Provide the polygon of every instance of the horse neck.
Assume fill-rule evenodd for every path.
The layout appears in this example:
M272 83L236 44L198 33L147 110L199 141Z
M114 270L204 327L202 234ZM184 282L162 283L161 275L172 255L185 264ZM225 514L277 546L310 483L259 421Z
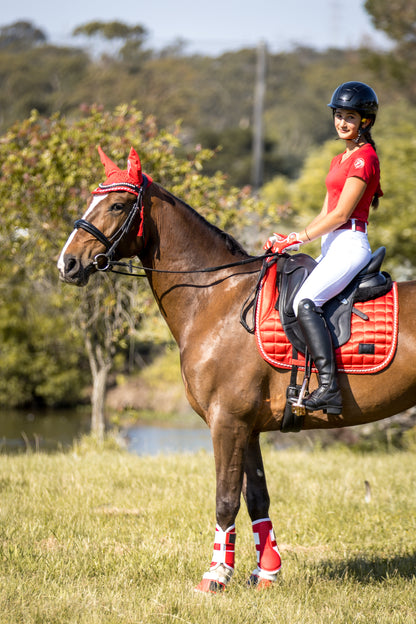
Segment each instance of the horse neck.
M183 326L188 324L203 300L207 299L208 287L224 276L224 271L218 273L193 273L209 268L237 262L249 256L232 237L209 223L189 206L154 183L144 197L144 226L145 246L143 252L139 254L143 265L158 272L148 272L148 279L160 309L174 336L179 343ZM181 271L186 273L164 273L163 271ZM220 292L220 287L214 293Z
M140 256L144 265L162 270L190 271L230 263L249 257L243 249L233 238L218 228L210 224L192 208L157 185L153 184L150 191L145 198L145 224L144 228L145 238L145 249Z

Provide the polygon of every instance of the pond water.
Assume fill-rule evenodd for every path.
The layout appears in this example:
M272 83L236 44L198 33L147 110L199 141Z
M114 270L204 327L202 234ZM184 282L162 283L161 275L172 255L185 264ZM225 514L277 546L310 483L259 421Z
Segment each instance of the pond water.
M75 411L58 411L54 412L50 411L33 412L29 411L0 411L0 449L15 450L30 448L34 449L55 450L61 448L69 448L74 440L87 433L89 429L90 418Z
M22 451L29 449L51 451L71 448L74 442L84 435L89 433L90 415L81 411L53 411L43 410L39 412L11 411L0 410L0 453ZM160 426L134 425L119 431L120 441L125 448L132 453L140 455L155 455L165 453L194 453L202 450L209 453L213 453L211 437L208 427L199 424L199 419L195 417L196 427ZM356 427L349 427L342 438L330 431L303 431L299 433L289 433L273 438L272 445L278 451L293 446L300 446L307 449L313 448L314 444L327 444L339 439L349 445L366 431L367 424Z
M29 449L36 450L54 450L70 448L73 442L89 432L90 416L74 411L69 412L57 411L28 412L16 411L1 411L0 416L0 452L6 450L13 451ZM127 449L131 452L141 455L154 455L160 453L185 452L196 452L200 450L212 452L212 444L209 428L193 428L157 427L140 425L130 427L120 432L120 436Z
M122 432L122 436L126 439L126 447L132 452L141 455L152 455L160 453L189 452L196 452L202 450L212 453L212 444L210 432L208 428L200 429L192 429L165 427L137 426Z

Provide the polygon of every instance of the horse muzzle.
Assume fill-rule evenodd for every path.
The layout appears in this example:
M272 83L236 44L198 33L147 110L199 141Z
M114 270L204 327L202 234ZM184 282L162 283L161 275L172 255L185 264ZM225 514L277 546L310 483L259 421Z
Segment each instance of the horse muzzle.
M58 265L60 279L65 282L78 286L85 286L88 282L90 275L96 270L92 262L84 267L83 262L71 254L66 254L60 261Z

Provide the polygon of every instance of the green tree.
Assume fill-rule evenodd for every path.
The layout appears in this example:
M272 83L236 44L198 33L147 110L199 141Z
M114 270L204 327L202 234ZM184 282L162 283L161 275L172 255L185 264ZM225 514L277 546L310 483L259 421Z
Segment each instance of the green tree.
M117 21L109 22L93 21L76 27L73 32L73 36L84 35L88 37L100 37L106 40L119 42L119 53L122 60L128 63L134 63L144 58L143 50L143 46L148 34L147 29L141 25L130 26L122 22Z
M28 280L25 268L3 258L0 278L0 294L2 303L0 307L0 406L14 407L50 405L55 406L70 405L80 399L87 371L87 359L83 355L83 346L80 333L67 324L67 315L57 299L56 294L51 288L51 283Z
M403 102L387 108L383 112L383 123L378 130L377 143L381 166L381 183L384 195L380 200L380 206L376 211L372 211L371 218L373 224L371 238L372 246L386 245L388 262L393 269L396 276L401 279L415 278L416 264L416 246L414 234L416 227L416 147L414 139L416 131L416 110Z
M17 120L23 120L28 117L33 109L38 110L43 116L48 116L60 109L63 113L79 109L80 101L74 97L79 84L83 80L88 67L88 59L85 53L75 48L66 48L47 45L41 45L32 48L15 50L10 48L0 49L0 77L2 87L0 93L0 127L5 130Z
M400 45L408 43L412 43L416 46L416 2L413 0L366 0L365 5L365 9L369 14L375 27L383 31Z
M369 64L383 82L387 81L393 86L401 91L405 91L407 95L412 101L416 103L416 90L414 82L414 75L416 68L416 0L366 0L364 7L370 16L375 27L385 33L395 44L391 51L384 54L372 52L367 56Z
M0 49L10 49L14 51L20 51L30 49L40 44L45 43L47 39L45 33L29 22L21 20L6 26L0 27Z

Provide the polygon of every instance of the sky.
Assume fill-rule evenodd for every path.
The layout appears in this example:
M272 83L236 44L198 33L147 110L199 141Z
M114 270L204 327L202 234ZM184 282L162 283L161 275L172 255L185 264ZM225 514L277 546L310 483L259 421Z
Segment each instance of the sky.
M272 52L290 50L299 45L318 49L356 47L366 43L378 48L385 48L389 42L383 34L372 27L370 18L364 9L364 0L279 0L210 0L206 2L191 0L123 0L119 3L112 0L103 0L92 2L88 0L71 0L67 2L58 2L50 0L20 0L16 2L3 2L0 14L0 26L7 26L19 20L29 21L45 33L50 42L62 45L75 43L70 34L76 26L97 20L107 22L116 20L128 24L145 26L149 34L146 44L151 48L160 49L170 45L179 39L187 41L186 52L217 56L225 52L258 45L262 40Z

